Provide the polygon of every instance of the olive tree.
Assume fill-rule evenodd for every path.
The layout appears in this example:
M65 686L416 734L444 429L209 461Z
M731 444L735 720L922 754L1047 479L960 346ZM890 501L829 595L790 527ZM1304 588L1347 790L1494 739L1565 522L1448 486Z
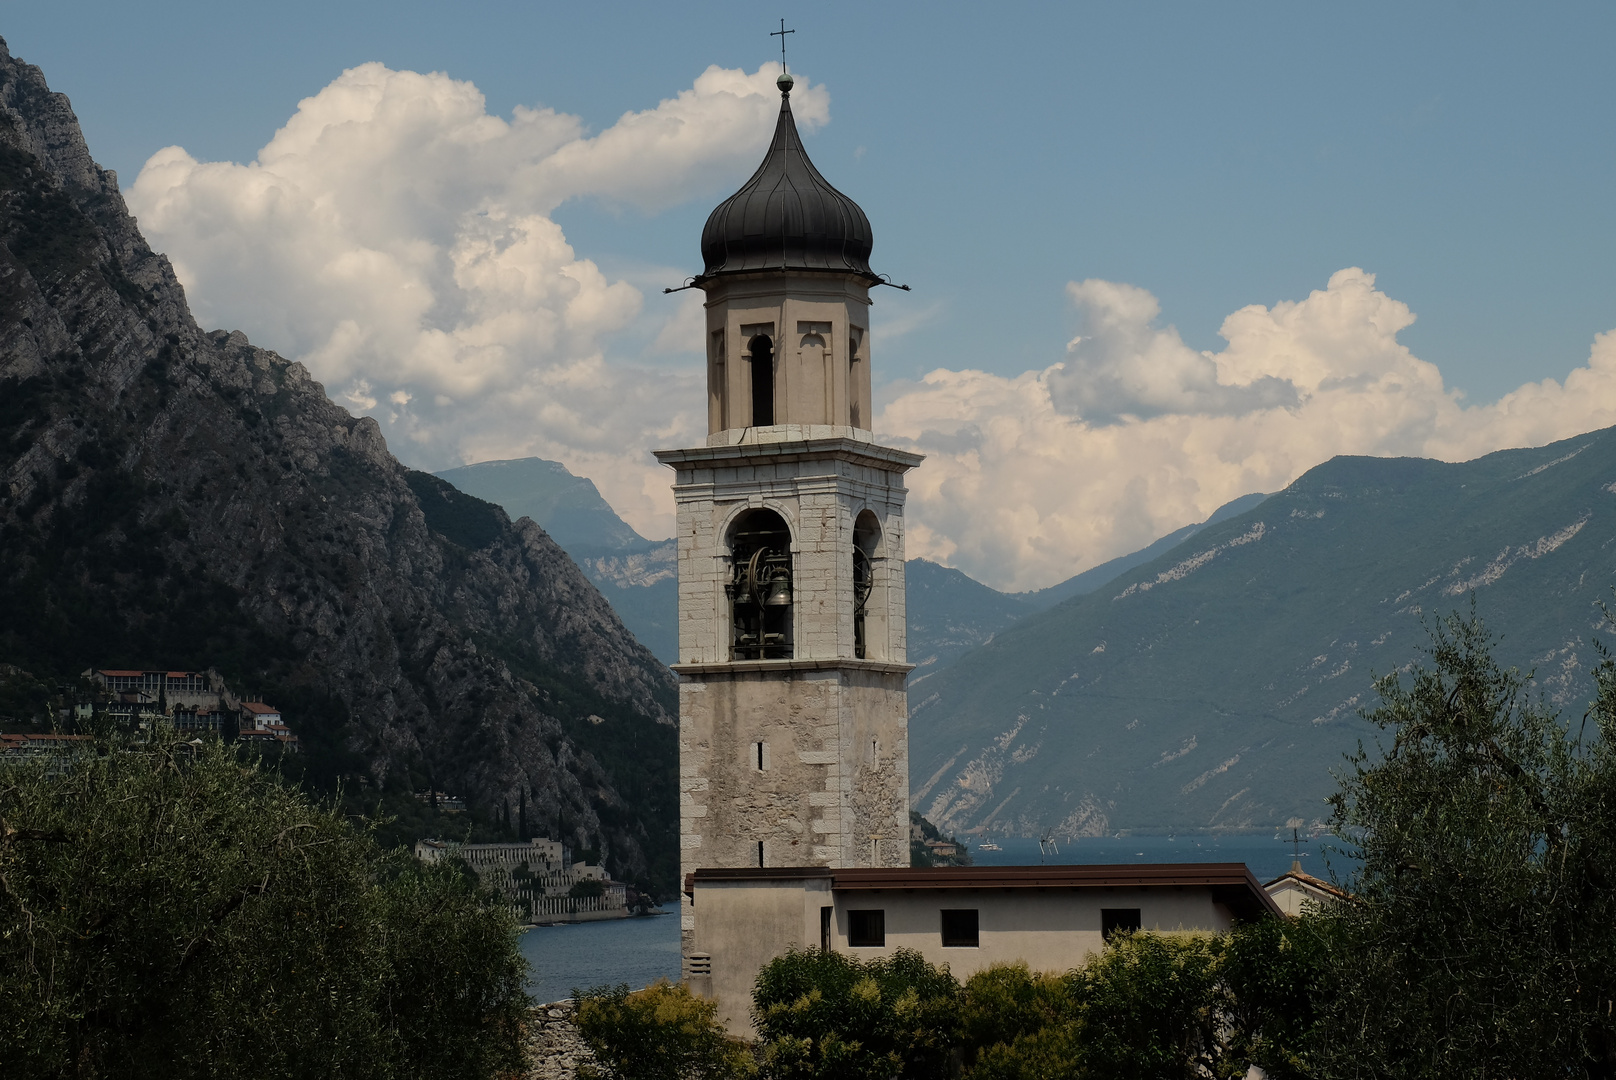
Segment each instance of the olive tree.
M1616 749L1616 667L1607 656L1595 672L1598 696L1585 715L1565 721L1532 692L1531 677L1501 666L1492 655L1494 640L1473 612L1468 619L1456 615L1435 626L1426 662L1378 681L1380 705L1366 716L1390 736L1376 756L1361 747L1333 800L1337 834L1356 838L1363 868L1351 885L1352 899L1324 914L1332 935L1314 1066L1326 1076L1616 1076Z
M488 1076L520 1065L525 973L510 912L450 869L422 867L406 854L380 851L369 834L217 741L184 742L162 728L142 745L102 738L73 751L0 764L0 1072L8 1077L61 1076Z

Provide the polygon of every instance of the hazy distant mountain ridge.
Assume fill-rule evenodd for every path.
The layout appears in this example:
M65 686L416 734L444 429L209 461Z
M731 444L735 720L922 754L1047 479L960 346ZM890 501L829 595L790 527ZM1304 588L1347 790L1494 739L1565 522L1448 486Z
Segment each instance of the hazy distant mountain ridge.
M677 546L675 540L649 541L642 537L616 514L589 479L572 474L563 464L539 457L485 462L436 473L464 492L502 506L513 519L530 518L560 544L607 599L633 635L665 665L677 663Z
M536 457L489 461L440 471L436 474L460 490L503 507L513 520L528 517L540 525L556 542L571 553L574 549L604 552L641 551L655 544L644 539L611 508L591 480L572 474L563 464Z
M1427 639L1420 620L1466 606L1474 589L1480 614L1506 635L1500 650L1507 661L1539 670L1539 691L1573 712L1591 692L1589 637L1602 629L1598 609L1616 575L1616 428L1535 449L1505 451L1459 465L1418 459L1337 458L1314 469L1254 509L1204 530L1100 590L1022 620L922 685L911 697L911 772L916 807L945 829L1016 833L1268 827L1295 817L1318 820L1342 753L1368 732L1356 712L1372 701L1371 678L1409 664Z

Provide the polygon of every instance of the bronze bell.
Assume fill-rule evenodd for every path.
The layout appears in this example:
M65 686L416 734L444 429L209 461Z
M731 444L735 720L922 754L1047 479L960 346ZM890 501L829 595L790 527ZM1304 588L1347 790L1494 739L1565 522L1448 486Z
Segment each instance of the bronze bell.
M784 574L780 574L769 581L763 602L765 606L789 606L792 602L790 577Z

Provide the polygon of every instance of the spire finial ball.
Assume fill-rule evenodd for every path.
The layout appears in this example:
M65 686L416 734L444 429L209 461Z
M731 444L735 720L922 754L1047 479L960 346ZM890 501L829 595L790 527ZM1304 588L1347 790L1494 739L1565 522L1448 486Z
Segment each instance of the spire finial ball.
M782 73L777 79L777 85L783 94L789 94L794 85L794 78L788 73Z

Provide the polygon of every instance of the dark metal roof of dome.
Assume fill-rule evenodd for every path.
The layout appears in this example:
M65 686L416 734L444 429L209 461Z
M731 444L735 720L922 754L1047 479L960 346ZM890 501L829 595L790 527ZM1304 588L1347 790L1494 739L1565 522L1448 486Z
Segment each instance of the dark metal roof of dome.
M789 82L782 77L782 104L774 139L761 165L747 183L712 212L703 230L701 245L705 268L699 281L725 274L774 269L843 272L864 276L873 283L879 280L868 265L874 239L868 218L854 201L831 186L811 163L798 136L789 102Z

